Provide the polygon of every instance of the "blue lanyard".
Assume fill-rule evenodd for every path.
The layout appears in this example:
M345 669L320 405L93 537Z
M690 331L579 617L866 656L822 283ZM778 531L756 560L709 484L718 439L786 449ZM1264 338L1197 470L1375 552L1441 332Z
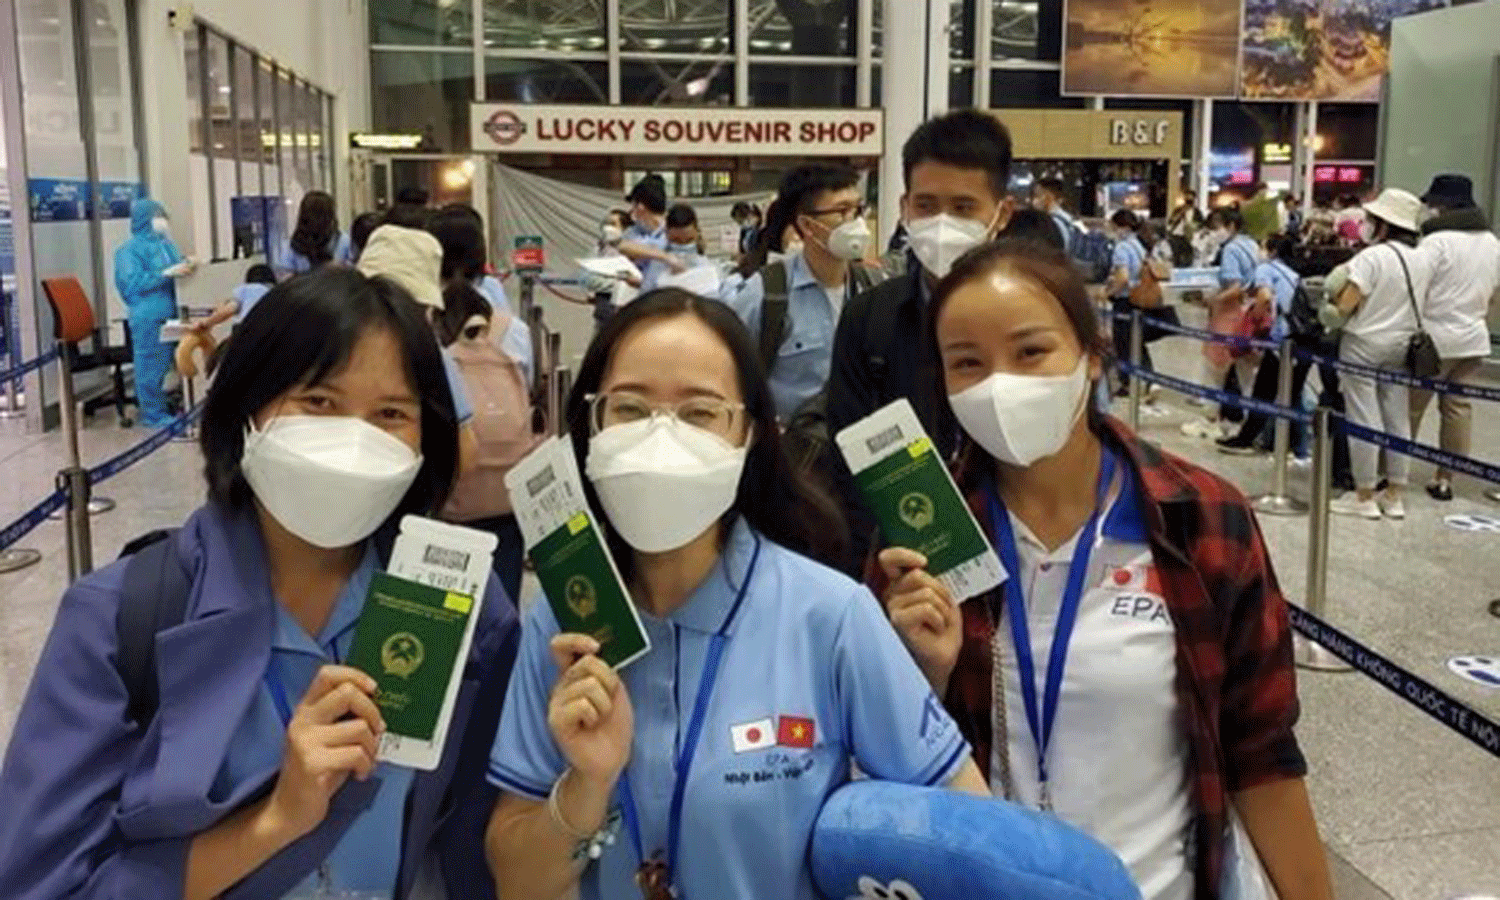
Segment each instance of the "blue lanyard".
M727 631L742 606L754 573L761 549L761 539L756 535L753 552L735 600L723 623L710 641L691 718L677 762L668 824L667 875L675 884L685 790L727 640ZM620 780L621 814L639 860L643 866L649 860L644 851L637 809L627 767Z
M1069 646L1084 592L1090 559L1105 501L1116 467L1113 455L1105 449L1102 454L1095 509L1078 536L1051 644L1043 701L1038 705L1034 656L1028 625L1018 548L1008 513L995 490L990 495L990 510L998 551L1008 574L1004 594L1028 725L1036 743L1041 806L1045 811L1051 808L1047 755L1056 717ZM1006 736L996 735L995 740L1003 743ZM1006 702L1002 695L995 702Z

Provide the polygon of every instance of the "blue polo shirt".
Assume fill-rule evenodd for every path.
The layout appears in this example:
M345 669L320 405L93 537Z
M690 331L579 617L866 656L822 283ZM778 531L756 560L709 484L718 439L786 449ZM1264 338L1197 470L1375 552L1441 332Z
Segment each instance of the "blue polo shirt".
M256 304L268 294L272 286L260 283L245 283L234 288L231 294L238 306L234 321L238 323L242 322Z
M446 347L441 352L444 369L444 373L448 383L453 402L455 413L455 419L458 425L462 426L470 422L473 417L472 401L469 397L460 369Z
M286 725L279 710L273 685L278 685L291 712L300 703L320 667L347 658L368 590L378 564L375 550L371 545L338 599L328 621L316 642L268 592L263 602L275 604L276 618L270 660L260 688L234 736L214 783L213 796L224 798L241 784L266 779L280 770L285 747ZM295 895L326 887L336 891L394 892L401 858L405 803L414 774L411 768L380 764L374 774L381 782L371 807L354 821L323 865L290 895Z
M801 253L786 257L788 294L787 331L769 377L779 419L784 423L790 422L793 414L804 402L822 390L829 379L834 336L839 311L834 309L827 292L812 273ZM763 276L757 272L746 279L725 281L719 298L735 311L758 343L765 290Z
M653 648L621 673L633 706L635 729L629 773L647 855L665 849L677 749L693 712L710 637L724 624L759 540L761 549L742 607L732 623L685 794L676 884L685 900L737 897L815 900L806 857L813 824L827 795L850 779L850 757L869 777L918 785L942 785L951 780L968 759L970 750L867 589L834 571L758 537L742 521L733 528L718 566L680 609L664 620L642 614ZM490 780L504 791L542 802L567 765L547 726L547 702L559 675L547 646L559 628L547 602L536 602L526 611L521 644L490 762ZM628 832L622 834L580 878L581 900L610 900L639 895L633 879L640 861Z
M1125 288L1126 292L1138 286L1141 278L1141 271L1146 259L1146 251L1138 236L1131 234L1116 242L1112 253L1111 270L1125 268L1128 278Z
M637 223L624 232L622 241L640 244L665 251L669 244L664 224L654 230L650 230ZM669 271L668 266L662 261L650 259L648 260L632 260L640 271L642 278L641 292L645 293L656 288L658 279Z
M1253 282L1255 288L1266 288L1272 293L1275 313L1270 339L1278 343L1286 337L1290 329L1288 318L1299 275L1282 261L1274 260L1258 265Z
M312 270L313 266L309 259L298 252L293 251L289 243L282 246L275 262L275 268L282 277L306 273ZM353 253L350 239L346 233L340 232L330 241L329 248L332 263L347 265L352 263Z
M1252 286L1260 257L1258 246L1253 239L1244 235L1236 235L1221 248L1219 279L1221 287L1226 289L1237 284L1248 289Z

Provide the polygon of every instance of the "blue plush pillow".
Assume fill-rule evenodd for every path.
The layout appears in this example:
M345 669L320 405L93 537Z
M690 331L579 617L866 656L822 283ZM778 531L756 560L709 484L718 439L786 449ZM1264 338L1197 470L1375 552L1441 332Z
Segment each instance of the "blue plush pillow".
M1122 862L1105 846L1059 819L998 800L989 800L944 789L918 787L877 781L857 781L840 788L826 801L814 829L810 858L815 885L830 900L1139 900L1141 895Z

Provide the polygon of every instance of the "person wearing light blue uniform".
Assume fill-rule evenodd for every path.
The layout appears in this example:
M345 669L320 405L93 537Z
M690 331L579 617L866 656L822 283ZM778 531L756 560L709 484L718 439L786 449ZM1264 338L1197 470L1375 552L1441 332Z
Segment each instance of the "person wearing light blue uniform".
M630 205L629 213L632 223L625 232L618 250L633 262L641 272L642 282L640 288L642 292L654 290L661 276L670 272L682 272L686 267L682 261L670 252L665 217L667 210L665 182L660 176L649 175L638 183L625 199Z
M352 264L354 256L349 236L338 229L333 198L324 191L309 191L302 199L295 228L288 242L280 248L275 261L278 276L283 279L308 272L319 266L331 262L343 265Z
M484 756L496 728L519 636L515 608L493 575L479 593L473 637L438 767L425 772L376 761L377 741L385 726L371 675L347 666L372 576L384 565L403 517L430 514L444 503L457 469L457 432L430 325L397 284L330 267L274 288L229 342L204 406L201 434L209 501L169 536L77 581L64 595L0 768L0 882L11 900L108 897L249 900L318 896L491 898L482 834L497 793L486 782ZM337 467L323 461L329 446L342 448ZM144 670L126 664L155 646ZM153 685L155 705L141 705Z
M535 602L526 613L521 649L490 759L489 780L501 790L486 844L502 897L555 897L577 888L582 900L636 897L638 872L652 887L648 897L815 899L807 854L814 823L828 795L851 780L851 759L868 778L988 794L967 745L868 590L813 558L839 558L840 517L794 470L780 443L769 387L759 372L750 336L725 305L671 288L640 297L614 317L590 346L568 404L573 451L591 486L591 503L652 646L618 672L597 655L609 653L590 635L563 632L549 602Z
M427 229L438 241L442 254L440 272L441 282L445 287L457 279L463 279L480 292L490 304L496 314L503 314L508 321L499 337L499 348L523 370L529 387L534 385L534 350L530 328L514 311L501 281L487 272L488 262L482 219L478 211L464 204L451 204L436 212L428 222Z
M1147 258L1147 251L1138 234L1141 224L1139 217L1131 210L1120 209L1111 216L1109 229L1114 240L1110 277L1106 285L1106 292L1114 313L1130 315L1137 309L1129 300L1130 292L1139 285ZM1117 358L1127 361L1131 359L1131 325L1117 319L1110 324ZM1149 346L1143 341L1141 348L1140 367L1149 372L1154 372ZM1116 396L1123 396L1128 393L1130 374L1121 371Z
M192 274L197 264L186 259L169 236L169 221L163 207L155 201L142 198L133 202L131 212L132 235L115 251L114 280L127 309L133 353L134 377L141 424L148 428L160 428L172 422L162 382L173 364L174 345L161 339L162 325L179 314L174 280Z
M794 413L808 400L823 390L829 377L834 334L845 288L841 285L834 289L837 305L809 267L804 251L787 258L783 263L786 267L788 291L786 336L779 346L778 356L770 370L770 380L778 419L784 423L790 422ZM763 276L757 272L742 280L725 281L719 298L738 314L752 335L760 333L765 290Z

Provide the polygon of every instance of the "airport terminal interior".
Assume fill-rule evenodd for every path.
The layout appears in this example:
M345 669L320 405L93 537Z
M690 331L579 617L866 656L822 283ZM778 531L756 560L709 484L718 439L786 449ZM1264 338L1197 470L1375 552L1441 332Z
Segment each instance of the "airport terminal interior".
M510 380L478 386L470 355L444 350L450 382L462 368L476 430L520 422L526 449L566 446L570 391L592 391L579 443L610 429L615 400L584 365L591 341L656 285L725 301L761 348L776 267L790 351L771 340L770 395L788 447L813 408L829 443L843 354L861 358L858 285L908 279L920 310L960 252L994 238L1025 237L1056 246L1099 314L1102 382L1079 396L1151 444L1218 477L1249 498L1287 609L1263 614L1292 632L1291 646L1234 647L1225 680L1277 653L1296 662L1297 736L1332 893L1306 887L1279 858L1261 893L1193 883L1193 839L1176 886L1140 883L1145 899L1493 900L1500 892L1500 245L1500 0L258 0L0 0L0 725L0 746L38 765L25 730L27 698L79 689L76 672L42 692L32 683L65 592L143 535L183 525L206 501L200 414L238 334L325 266L381 274L370 256L431 246L430 300L390 273L435 320L439 344L479 341L459 313L450 267L468 277L491 335L481 355ZM994 118L1008 136L1006 184L977 180L1004 198L989 221L919 210L903 149L924 124L963 109ZM4 881L37 865L84 866L66 847L27 850L15 821L0 825L0 898L103 897L119 873ZM456 896L452 891L334 890L324 863L321 893L255 886L250 866L235 897ZM547 593L532 556L513 601L579 611L580 598ZM128 844L133 824L116 784L73 806L119 805L99 826ZM509 444L482 434L475 450L492 471L526 470ZM836 208L777 198L809 166ZM485 520L527 532L523 507L484 496ZM1097 755L1094 779L1134 764L1137 748L1122 742ZM1389 297L1387 354L1368 353L1376 297ZM809 338L796 321L816 274L823 329ZM693 425L689 410L668 404L638 417ZM479 237L461 261L450 243L459 219ZM734 724L734 752L760 749L759 731ZM585 878L581 896L635 897L634 884L615 893ZM1433 400L1412 429L1407 396L1423 391ZM557 824L562 777L538 798ZM893 883L862 897L934 897ZM729 893L711 900L784 900L778 893ZM672 458L694 463L714 450L698 442ZM1227 708L1213 730L1243 730ZM613 549L647 547L611 531ZM1127 897L1081 889L1056 897Z

